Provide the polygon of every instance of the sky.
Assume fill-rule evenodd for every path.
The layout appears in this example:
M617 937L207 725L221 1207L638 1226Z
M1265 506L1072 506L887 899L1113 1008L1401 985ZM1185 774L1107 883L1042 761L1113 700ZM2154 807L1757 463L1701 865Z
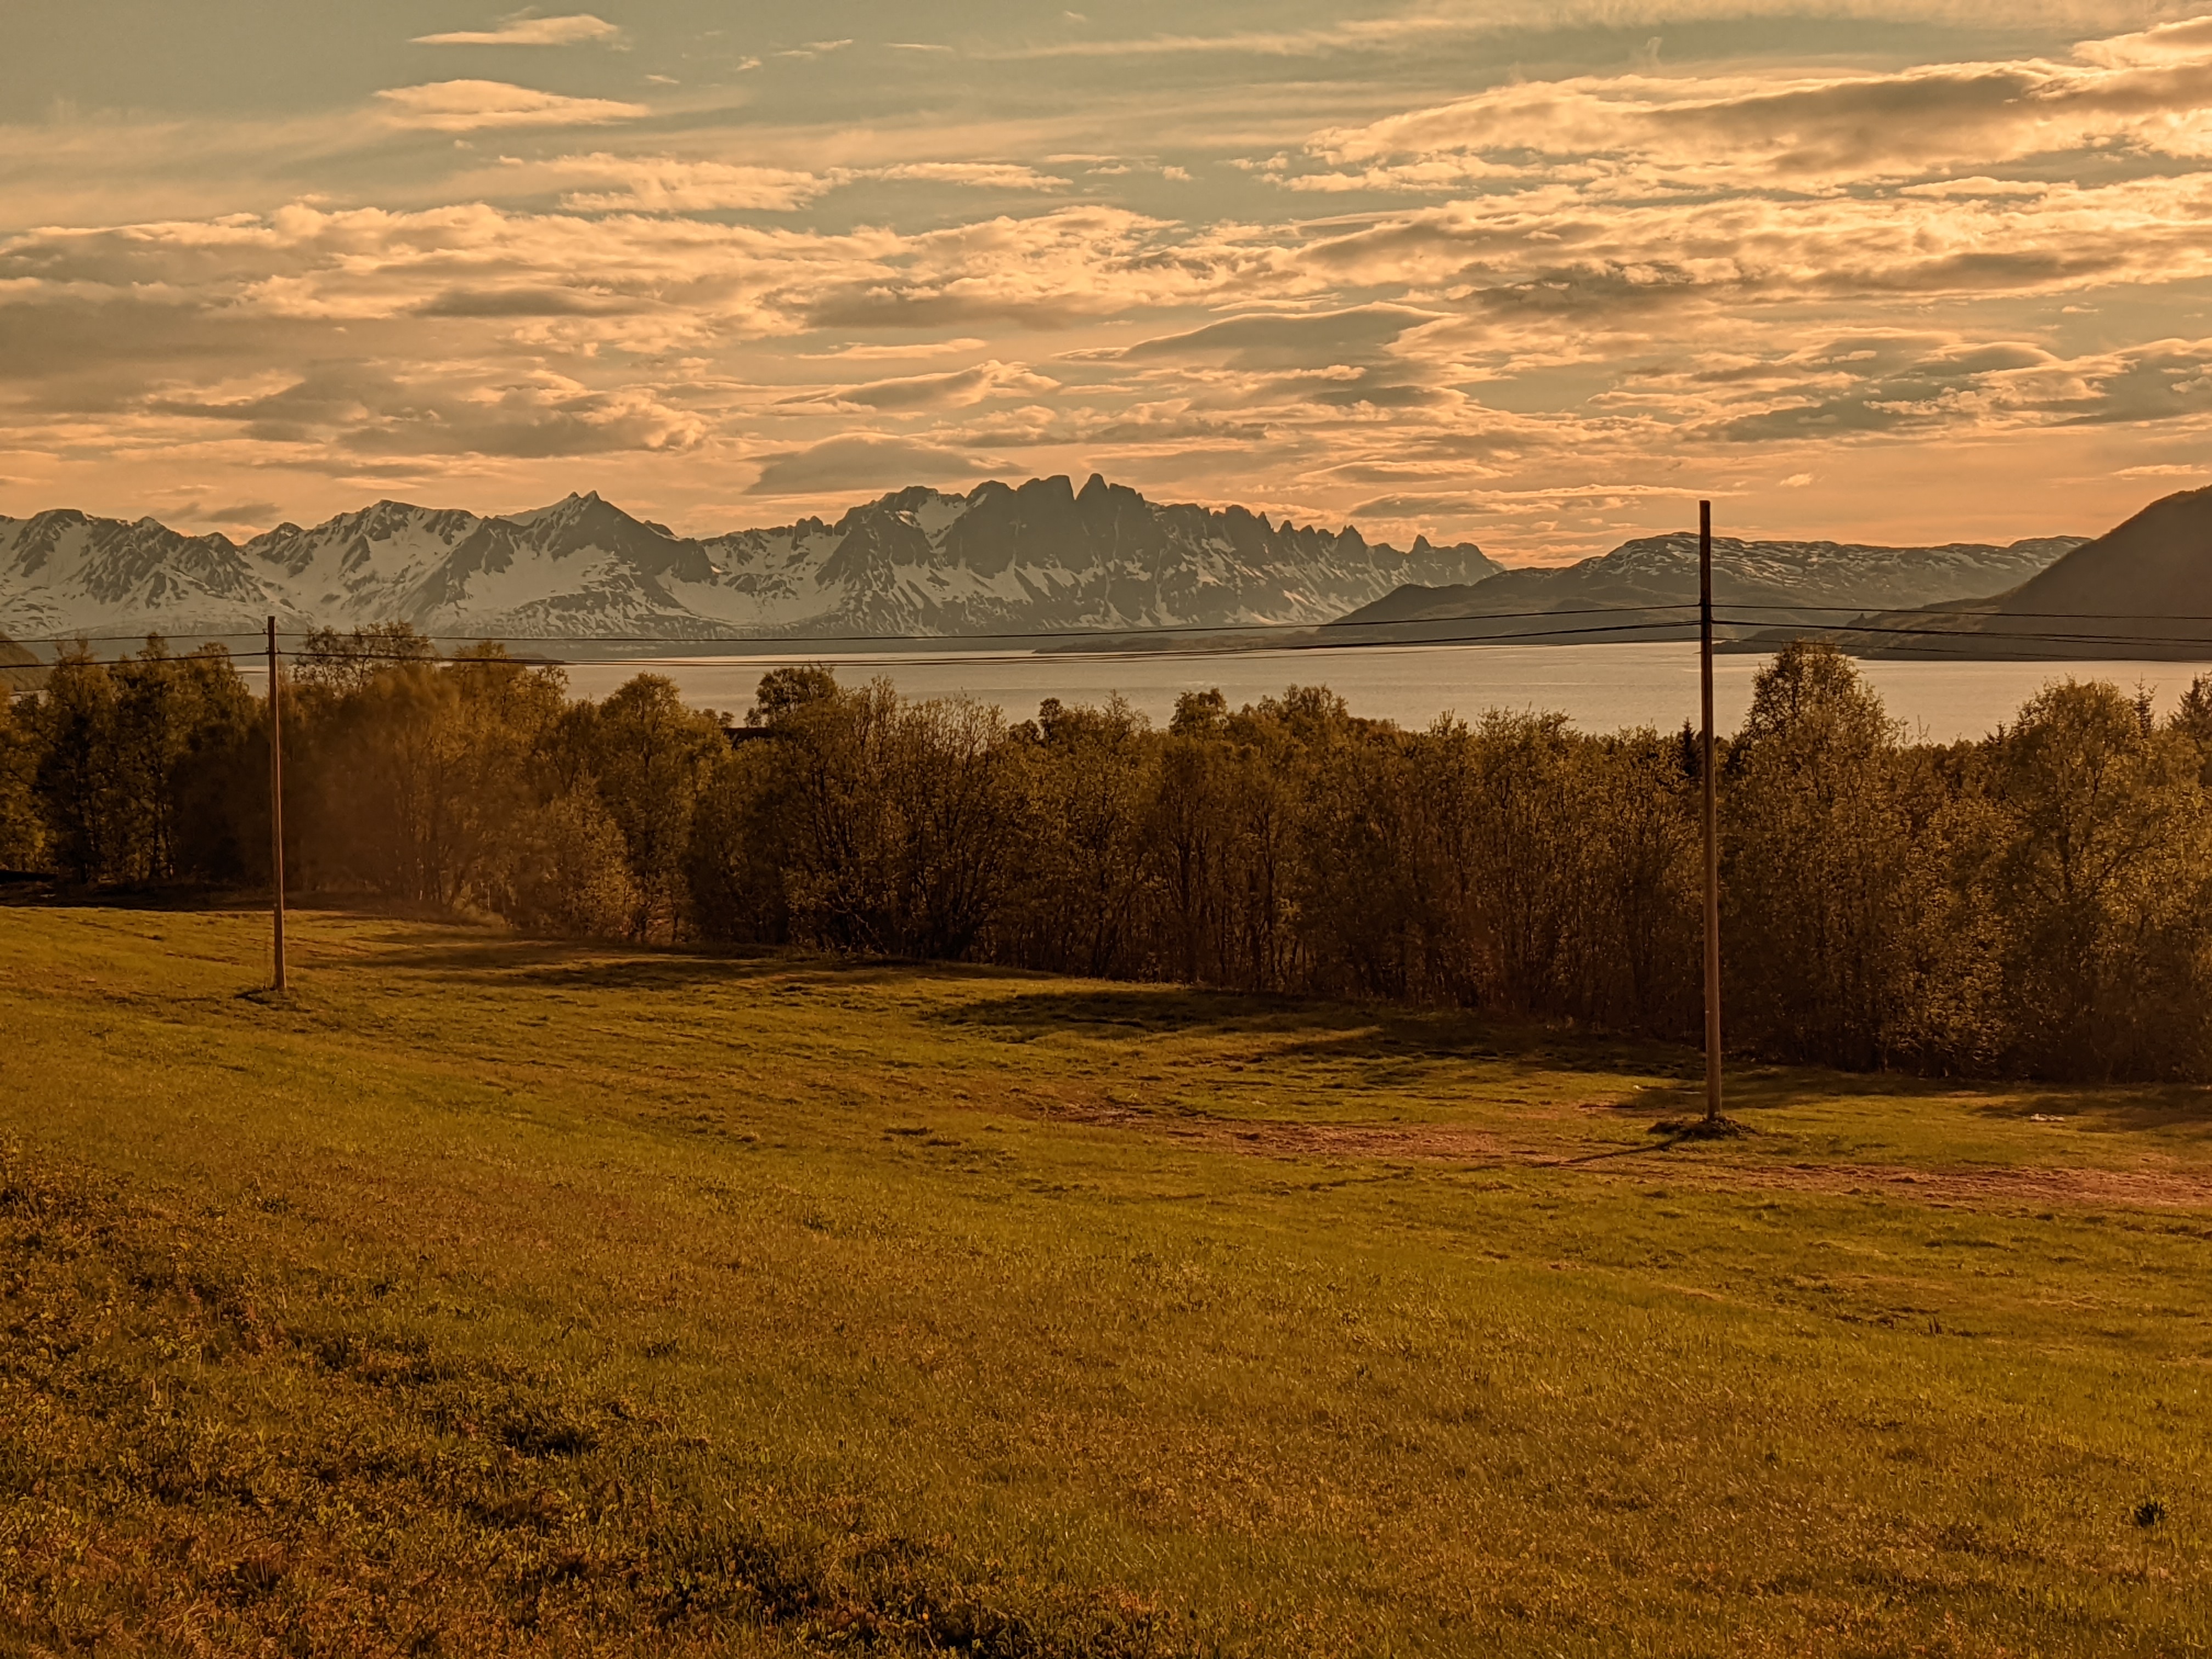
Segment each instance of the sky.
M685 533L787 523L902 487L1098 471L1160 499L1230 504L1396 541L1473 539L1506 563L1556 563L1690 524L1705 495L1723 533L1910 544L2100 532L2158 495L2212 479L2212 0L1498 0L1394 4L1131 0L1085 10L1009 0L603 3L516 12L466 0L11 0L0 74L0 515L64 507L239 537L391 498L491 513L588 490Z

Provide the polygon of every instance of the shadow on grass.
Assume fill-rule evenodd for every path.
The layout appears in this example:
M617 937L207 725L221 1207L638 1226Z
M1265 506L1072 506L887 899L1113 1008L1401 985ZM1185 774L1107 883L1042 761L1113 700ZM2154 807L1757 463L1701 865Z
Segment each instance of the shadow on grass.
M1207 1036L1285 1039L1268 1048L1270 1058L1407 1066L1428 1061L1501 1060L1536 1069L1674 1075L1691 1063L1679 1047L1465 1012L1356 1005L1273 994L1203 990L1173 985L1105 988L1087 984L1062 990L1030 990L932 1011L926 1018L1025 1042L1063 1032L1136 1042L1166 1036Z
M2189 1128L2212 1132L2212 1086L2187 1085L2066 1086L2039 1083L2014 1086L1974 1107L1978 1115L2014 1121L2062 1120L2077 1128L2100 1133L2122 1133Z
M1792 1066L1743 1065L1729 1070L1725 1083L1726 1110L1750 1118L1813 1098L1832 1103L1856 1098L1888 1103L1937 1102L1982 1119L2016 1123L2051 1122L2090 1132L2115 1133L2195 1128L2212 1133L2212 1086L2182 1085L2073 1085L1986 1079L1928 1078L1898 1073L1851 1073ZM1657 1119L1692 1117L1704 1110L1702 1075L1693 1070L1682 1082L1640 1088L1617 1109Z
M1265 1041L1270 1059L1358 1067L1369 1085L1417 1081L1430 1066L1487 1060L1537 1072L1641 1076L1651 1079L1611 1109L1634 1118L1689 1120L1704 1112L1702 1055L1691 1047L1504 1016L1172 985L1066 981L1062 989L1036 971L989 965L830 956L769 946L677 947L558 940L471 930L466 924L331 905L338 914L393 924L380 935L379 965L458 983L488 978L553 992L680 992L707 985L777 981L792 991L922 983L1024 986L922 1011L921 1019L1024 1043L1064 1033L1136 1044L1165 1036L1237 1037ZM2212 1088L2200 1085L2075 1085L1918 1077L1899 1073L1853 1073L1732 1060L1726 1079L1726 1110L1749 1120L1805 1101L1943 1099L1965 1110L2008 1121L2053 1117L2100 1133L2212 1127ZM234 894L226 902L176 908L238 908Z
M501 983L550 990L679 991L703 985L775 980L804 985L876 986L919 979L978 981L1016 976L1011 970L967 964L921 963L874 957L839 957L767 945L676 946L554 939L514 935L457 936L458 927L432 926L386 933L382 942L390 947L379 966L458 981L491 977Z
M1731 1059L1723 1077L1724 1109L1730 1114L1769 1112L1814 1098L1831 1103L1856 1098L1885 1101L1989 1097L1994 1110L1998 1096L2010 1100L2009 1085L1999 1081L1931 1078L1899 1072L1854 1072ZM1701 1117L1705 1110L1703 1056L1694 1054L1681 1073L1682 1081L1644 1088L1623 1103L1620 1109L1677 1118Z

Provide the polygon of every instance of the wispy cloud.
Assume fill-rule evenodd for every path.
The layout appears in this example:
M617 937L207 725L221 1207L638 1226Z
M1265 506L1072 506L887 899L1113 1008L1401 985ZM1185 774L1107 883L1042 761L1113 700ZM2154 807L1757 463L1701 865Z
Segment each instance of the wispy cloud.
M853 170L845 176L878 179L942 183L989 189L1050 191L1068 188L1071 181L1062 177L1044 173L1029 167L1012 163L944 161L903 163L873 168Z
M623 37L620 27L588 13L553 17L514 16L491 29L434 33L413 37L410 44L445 46L562 46L592 43L614 44Z
M968 482L1000 469L1004 463L969 449L899 434L856 433L836 435L807 446L774 453L763 458L759 473L749 493L766 496L812 496L825 491L862 491L892 487L921 477Z
M2189 28L2086 44L2075 64L2027 61L1936 65L1899 72L1790 78L1624 76L1509 83L1455 101L1316 136L1310 153L1345 173L1334 182L1370 189L1447 190L1504 176L1528 176L1530 157L1616 174L1623 165L1638 169L1644 181L1738 189L1769 180L1810 189L1865 179L1907 179L1963 163L1984 170L1997 164L2116 143L2179 157L2212 154L2212 28ZM2155 40L2155 63L2145 63L2135 43Z
M680 213L725 210L792 211L817 198L835 184L830 179L796 170L710 161L597 154L565 156L542 169L565 180L597 180L618 187L614 189L569 191L562 197L562 205L574 210Z
M802 359L862 362L875 361L902 361L958 354L984 349L989 343L980 337L965 337L949 340L883 345L850 345L829 352L799 354Z
M937 184L974 188L1048 193L1068 188L1070 181L1022 165L995 162L949 161L900 163L874 167L836 167L820 173L716 161L595 153L532 164L516 163L519 182L544 180L562 190L561 205L576 211L679 214L725 211L795 212L833 189L873 181ZM574 189L579 182L614 187Z
M1413 51L1454 39L1473 39L1507 33L1635 28L1726 20L1816 15L1831 18L1984 27L1990 18L1984 0L1495 0L1485 5L1430 3L1393 15L1316 27L1048 40L979 49L975 55L1002 60L1205 56L1300 57ZM2006 9L2007 21L2015 26L2098 30L2112 23L2112 0L2016 0ZM2192 5L2150 0L2137 11L2144 18L2185 15Z
M646 106L604 99L568 96L493 81L455 80L379 91L392 119L404 125L454 132L500 128L594 125L637 118L651 113Z
M1025 365L992 360L963 370L889 379L805 393L786 400L792 404L815 404L886 412L970 407L990 398L1009 395L1036 396L1059 391L1061 383L1034 372Z

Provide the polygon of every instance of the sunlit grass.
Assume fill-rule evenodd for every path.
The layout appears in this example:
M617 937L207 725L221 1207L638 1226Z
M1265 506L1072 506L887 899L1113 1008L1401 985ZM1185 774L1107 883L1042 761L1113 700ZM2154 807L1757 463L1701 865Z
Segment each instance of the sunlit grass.
M2183 1653L2212 1638L2203 1555L2212 1165L2203 1093L1982 1090L1770 1070L1737 1079L1742 1139L1679 1144L1653 1126L1695 1110L1694 1056L1551 1029L991 972L546 946L457 927L314 914L295 918L295 995L259 995L260 920L210 912L0 911L0 1127L7 1133L0 1612L31 1647L350 1652L759 1650L872 1643L1018 1653Z

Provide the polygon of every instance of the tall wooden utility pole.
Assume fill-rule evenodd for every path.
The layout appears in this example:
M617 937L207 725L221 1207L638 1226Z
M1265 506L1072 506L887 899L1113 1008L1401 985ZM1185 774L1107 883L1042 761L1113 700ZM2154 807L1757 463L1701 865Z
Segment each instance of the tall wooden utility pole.
M276 988L285 989L283 973L283 667L276 659L276 617L270 617L270 872L277 886L274 919L276 922Z
M1706 1122L1717 1126L1722 1119L1721 976L1718 854L1713 675L1713 635L1711 503L1700 501L1700 617L1702 726L1700 769L1703 787L1704 890L1706 1080Z

